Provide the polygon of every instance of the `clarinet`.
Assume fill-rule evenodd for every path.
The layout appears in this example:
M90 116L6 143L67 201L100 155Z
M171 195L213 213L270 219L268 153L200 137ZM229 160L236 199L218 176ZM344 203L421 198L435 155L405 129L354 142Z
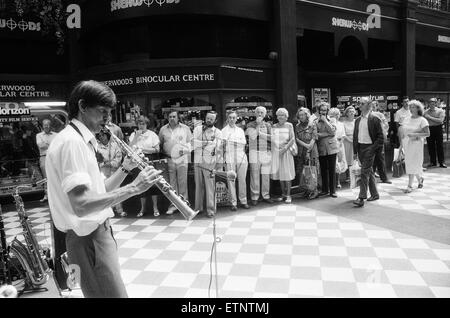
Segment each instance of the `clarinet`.
M199 211L195 211L190 207L190 203L181 195L178 194L173 188L164 178L160 178L157 182L156 185L158 188L180 212L184 216L186 220L190 221L197 215ZM118 144L122 151L136 163L141 171L147 168L152 166L149 162L144 159L128 145L123 141L112 133L106 125L102 130L104 133L108 135Z
M9 254L4 227L3 217L2 212L2 208L0 204L0 244L0 250L2 262L3 276L3 284L7 284L10 285L11 283L11 278L9 268Z

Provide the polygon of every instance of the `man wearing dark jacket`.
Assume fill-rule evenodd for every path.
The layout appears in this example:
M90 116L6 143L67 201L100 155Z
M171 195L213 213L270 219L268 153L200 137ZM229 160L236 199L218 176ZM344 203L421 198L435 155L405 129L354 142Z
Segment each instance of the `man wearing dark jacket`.
M384 138L381 120L371 112L371 104L369 98L363 97L360 102L361 116L356 120L354 132L353 143L355 160L359 161L361 168L361 177L359 197L353 202L356 206L360 207L364 206L364 200L367 199L367 189L368 187L371 195L367 201L374 201L379 199L379 195L376 187L376 183L373 168L372 168L376 152L384 146Z

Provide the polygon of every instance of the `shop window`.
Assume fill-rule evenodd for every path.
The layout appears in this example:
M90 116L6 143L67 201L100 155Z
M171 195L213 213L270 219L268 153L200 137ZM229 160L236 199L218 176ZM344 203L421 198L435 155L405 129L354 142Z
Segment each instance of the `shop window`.
M261 106L265 107L267 110L267 114L265 120L269 122L273 122L273 104L265 98L260 96L240 96L233 99L225 104L226 111L226 115L231 111L236 111L238 116L237 125L245 130L247 123L256 120L255 111L256 107Z

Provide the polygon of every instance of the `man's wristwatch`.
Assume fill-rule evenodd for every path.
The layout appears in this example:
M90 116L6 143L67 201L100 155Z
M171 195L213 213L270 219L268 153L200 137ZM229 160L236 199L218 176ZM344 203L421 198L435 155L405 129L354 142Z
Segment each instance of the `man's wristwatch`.
M122 172L126 173L124 174L129 174L130 171L126 169L122 166L121 167Z

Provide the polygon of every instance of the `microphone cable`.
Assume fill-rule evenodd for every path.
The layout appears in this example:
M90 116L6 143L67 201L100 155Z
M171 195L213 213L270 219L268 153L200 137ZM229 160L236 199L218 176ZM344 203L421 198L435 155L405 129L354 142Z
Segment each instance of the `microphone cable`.
M218 284L217 249L217 243L221 243L221 238L217 236L216 231L216 217L217 209L216 186L216 178L214 173L213 179L214 179L214 203L213 226L213 243L211 247L210 258L210 270L208 292L208 298L211 298L211 289L213 278L213 276L215 280L216 298L219 298L218 288ZM215 273L213 273L213 259L214 257Z

